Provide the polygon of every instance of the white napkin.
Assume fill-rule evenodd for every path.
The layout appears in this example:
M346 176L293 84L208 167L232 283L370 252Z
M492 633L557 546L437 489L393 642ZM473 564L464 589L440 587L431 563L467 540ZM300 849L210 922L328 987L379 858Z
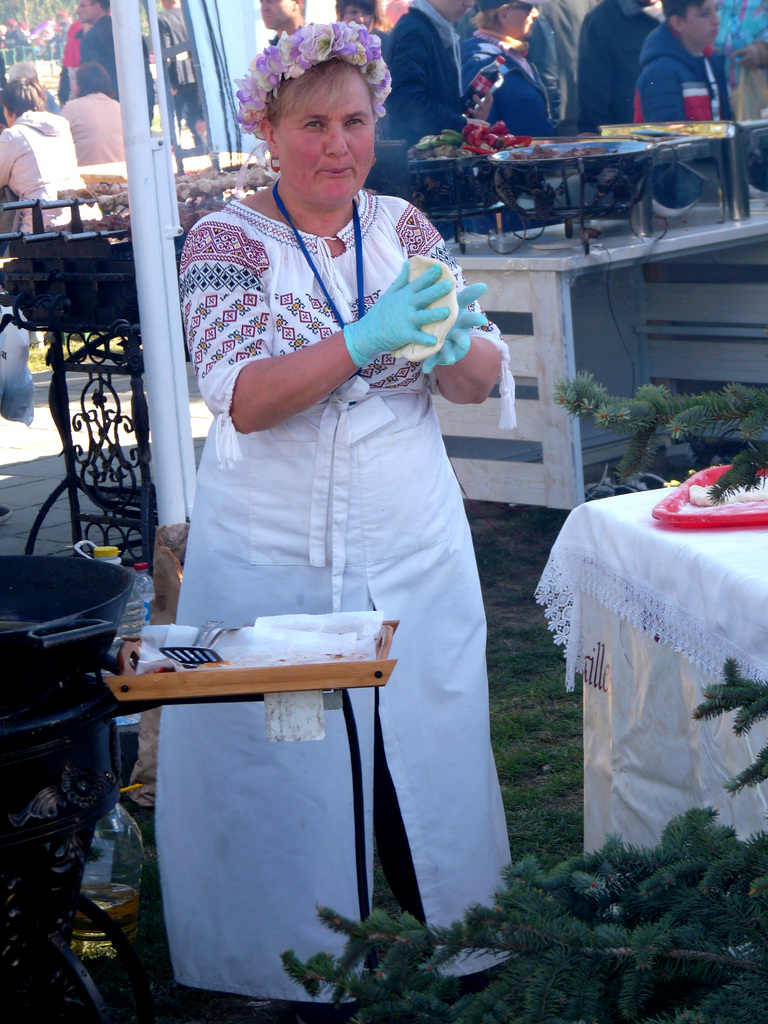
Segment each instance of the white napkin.
M376 640L381 630L385 615L382 611L346 612L319 615L297 614L258 617L253 627L256 635L286 639L299 633L308 633L315 636L315 642L319 639L318 634L334 638L339 644L339 654L352 638L354 648L345 656L358 660L374 660L376 655ZM333 638L325 649L328 653L333 650Z
M341 658L348 660L375 660L375 645L384 617L383 612L362 612L321 615L292 615L260 617L253 626L227 631L214 647L230 667L264 667L273 665L322 663ZM197 633L196 627L173 624L144 627L142 631L137 673L157 672L161 668L178 668L178 664L160 653L160 646L191 646ZM218 663L209 663L203 670L215 668Z

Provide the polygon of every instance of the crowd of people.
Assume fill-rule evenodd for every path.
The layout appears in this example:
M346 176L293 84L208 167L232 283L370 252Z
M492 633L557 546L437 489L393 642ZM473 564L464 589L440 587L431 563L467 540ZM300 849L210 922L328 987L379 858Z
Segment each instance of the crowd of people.
M124 159L119 106L119 88L110 0L80 0L73 16L62 10L56 13L56 20L45 22L30 32L26 22L16 23L13 18L0 27L0 88L13 77L26 77L39 82L37 64L44 59L51 68L61 65L55 96L46 89L46 111L75 121L79 164L111 162ZM194 147L207 148L205 118L202 98L188 44L188 32L180 0L161 0L162 9L158 14L161 50L155 61L155 75L161 66L166 74L178 128L186 127L192 133ZM142 39L143 69L147 93L149 117L152 121L156 102L156 89L147 42ZM23 43L26 47L20 60L18 47Z
M746 69L755 69L764 82L768 65L768 14L760 2L719 4L711 0L541 0L536 4L515 0L414 0L387 37L387 51L393 86L384 130L389 138L403 138L410 145L445 128L459 129L472 119L503 120L511 134L540 137L599 133L601 125L690 120L725 120L732 117L734 93ZM490 110L479 93L469 108L460 99L477 74L499 57L503 60L503 83L495 90Z

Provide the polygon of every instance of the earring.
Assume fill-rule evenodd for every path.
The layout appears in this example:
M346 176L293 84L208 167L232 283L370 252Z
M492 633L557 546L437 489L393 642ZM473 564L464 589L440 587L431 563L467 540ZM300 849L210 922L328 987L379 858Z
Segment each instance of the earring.
M279 173L280 167L279 158L276 159L274 156L270 156L269 165L273 172Z
M371 166L375 165L376 161L376 156L374 153L373 157L372 164Z

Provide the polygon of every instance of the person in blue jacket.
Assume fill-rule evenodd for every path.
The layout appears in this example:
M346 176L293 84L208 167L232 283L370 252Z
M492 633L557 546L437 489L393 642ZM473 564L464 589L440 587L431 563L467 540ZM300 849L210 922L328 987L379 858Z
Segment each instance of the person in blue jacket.
M467 124L486 120L489 103L485 101L477 105L469 118L463 107L460 83L460 47L459 38L453 26L473 4L475 0L411 0L408 10L397 22L390 36L387 61L392 79L392 90L386 102L387 116L383 124L383 133L387 139L403 139L411 147L423 136L451 129L461 132Z
M662 122L731 120L731 112L723 56L711 53L720 25L716 0L661 0L667 22L653 30L646 39L640 54L641 71L637 82L634 118L635 122Z
M500 55L505 59L503 83L494 91L489 117L492 123L501 119L511 134L538 137L551 137L554 133L546 90L536 67L527 60L528 39L538 13L534 5L517 0L501 5L495 0L476 0L477 13L472 20L477 27L473 35L462 43L462 88L466 88L481 69L491 63Z

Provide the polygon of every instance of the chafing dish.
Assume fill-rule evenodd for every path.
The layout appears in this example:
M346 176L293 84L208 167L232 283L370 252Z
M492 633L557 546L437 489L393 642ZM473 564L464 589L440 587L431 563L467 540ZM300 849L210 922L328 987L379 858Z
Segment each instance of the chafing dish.
M524 220L528 219L553 223L579 221L582 227L585 220L595 218L613 218L630 216L643 204L654 148L653 143L637 139L536 139L531 146L497 153L487 157L495 171L494 182L496 190L504 203ZM646 216L641 219L641 234L649 233Z
M485 156L463 156L454 158L437 158L408 161L411 189L411 201L433 219L458 219L477 216L500 209L502 205L494 189L492 171L489 167Z
M632 138L650 141L657 147L650 189L653 197L653 213L671 219L687 213L696 203L716 205L723 220L732 215L726 153L723 143L726 136L736 134L729 122L673 122L600 126L602 138Z
M688 169L701 173L711 181L709 187L702 190L701 201L706 202L716 188L720 193L720 203L729 218L737 221L749 217L749 194L768 195L768 122L701 121L697 122L666 122L600 126L601 137L652 139L669 147L669 152L676 151L678 157ZM697 151L691 148L691 140L695 140L701 148ZM715 181L713 173L715 167L719 181Z

